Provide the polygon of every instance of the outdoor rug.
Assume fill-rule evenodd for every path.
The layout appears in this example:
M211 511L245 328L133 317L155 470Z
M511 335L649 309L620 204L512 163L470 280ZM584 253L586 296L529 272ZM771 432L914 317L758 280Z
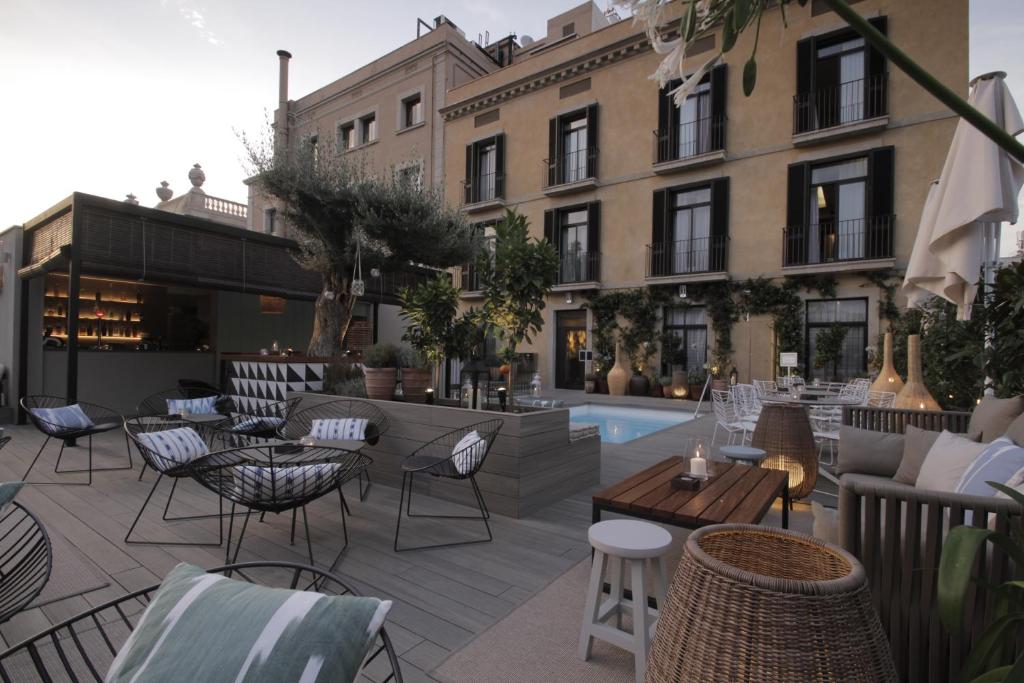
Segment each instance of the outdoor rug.
M27 608L42 606L104 588L110 584L105 574L63 536L51 530L49 534L53 553L53 564L50 578L40 595Z

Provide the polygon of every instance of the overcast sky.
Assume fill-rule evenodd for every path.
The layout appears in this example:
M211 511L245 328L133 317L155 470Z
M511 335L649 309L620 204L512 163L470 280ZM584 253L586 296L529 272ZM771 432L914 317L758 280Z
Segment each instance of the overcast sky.
M179 194L188 187L186 174L193 163L201 163L208 177L204 188L210 194L245 202L244 172L236 130L259 132L276 103L277 48L293 52L289 87L293 98L304 95L415 37L416 17L429 21L442 12L474 38L486 30L492 38L512 32L540 36L545 32L546 18L578 4L579 0L518 0L514 3L474 0L355 2L300 0L3 0L0 25L0 123L6 149L0 160L0 227L24 222L76 190L119 199L133 191L145 206L157 202L154 190L163 179ZM1020 0L973 0L971 11L971 75L999 68L1009 73L1008 83L1024 108L1024 57L1019 42L1024 29Z

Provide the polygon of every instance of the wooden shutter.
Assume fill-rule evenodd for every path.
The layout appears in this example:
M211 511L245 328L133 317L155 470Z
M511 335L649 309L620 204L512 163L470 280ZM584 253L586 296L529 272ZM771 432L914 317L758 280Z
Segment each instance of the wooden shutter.
M652 220L652 241L649 254L650 263L649 268L650 275L655 276L667 274L667 255L671 251L666 243L666 233L669 198L669 190L661 189L654 192L653 197Z
M544 212L544 233L545 239L551 243L557 251L559 247L559 242L556 238L555 230L556 226L555 214L555 210L548 210Z
M496 197L500 198L504 198L505 194L504 187L504 176L505 134L498 134L494 137L495 151L495 183Z
M816 120L813 109L814 101L813 91L814 87L814 69L816 42L814 37L803 40L797 42L796 89L794 104L794 133L800 133L813 130Z
M472 203L474 194L472 190L474 185L474 175L473 171L474 161L474 145L471 144L466 146L466 159L464 187L465 195L465 203Z
M865 252L866 258L891 258L893 254L893 236L894 222L892 218L894 211L894 148L890 146L871 150L868 154L869 188Z
M587 178L597 178L598 142L598 104L591 104L586 108L587 132Z
M596 281L599 280L600 248L600 201L596 201L588 204L587 208L588 214L588 229L586 263L586 272L583 279Z
M784 235L784 265L802 265L806 260L806 249L804 243L804 237L807 232L806 228L807 210L807 190L809 167L805 162L788 166L787 212L787 223Z
M549 148L548 153L549 157L548 178L548 186L555 186L557 176L556 169L560 166L559 159L559 149L558 118L553 118L549 120Z
M671 143L672 133L672 117L671 112L674 104L669 93L672 84L668 84L658 91L658 128L656 133L657 155L657 162L667 161L673 158L670 152L674 148Z
M721 64L710 71L711 103L711 119L710 123L711 137L711 145L709 151L725 149L725 128L727 81L727 64Z
M711 271L725 270L726 253L729 230L729 177L713 179L711 185L711 225L708 266Z
M867 79L865 91L865 118L872 118L885 115L887 111L887 66L885 56L869 44L866 48L866 69ZM887 35L887 17L882 16L869 19L869 23L883 35Z

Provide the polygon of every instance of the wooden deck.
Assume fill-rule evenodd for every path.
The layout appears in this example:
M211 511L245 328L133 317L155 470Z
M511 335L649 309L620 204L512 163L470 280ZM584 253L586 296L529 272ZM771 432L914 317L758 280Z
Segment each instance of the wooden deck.
M350 546L334 570L361 593L395 600L387 625L400 655L405 681L432 681L428 674L453 651L459 649L590 554L586 533L591 517L591 490L555 503L521 520L492 515L493 543L400 553L391 550L399 490L376 484L362 503L353 482L346 491L352 513L348 520ZM8 644L124 592L156 583L177 563L184 561L207 567L224 564L224 548L125 545L123 536L154 481L150 470L142 482L137 481L140 464L136 454L136 470L95 474L92 487L54 485L25 487L17 499L41 518L49 530L63 535L111 579L110 587L22 613L0 628L0 636ZM601 487L608 486L678 451L682 438L710 435L714 420L704 417L697 421L680 425L626 444L603 446ZM288 544L290 517L284 515L249 524L239 561L265 559L307 561L300 522L294 547ZM149 538L216 541L216 519L166 523L159 518L171 486L162 484L137 530ZM309 506L312 543L319 563L330 561L342 544L337 498L328 497ZM43 439L33 428L7 427L12 442L0 453L0 480L20 479ZM481 525L464 524L455 529L434 519L403 523L403 539L429 541L449 541L482 531ZM171 515L216 511L213 495L190 481L179 484ZM121 464L124 458L124 437L118 432L95 438L96 466ZM54 475L58 446L52 442L30 477L33 481L69 481L78 475ZM61 467L77 467L84 463L84 448L66 450ZM450 503L417 497L415 504L452 511ZM767 514L766 523L778 523L778 505ZM791 520L791 526L808 529L810 520Z

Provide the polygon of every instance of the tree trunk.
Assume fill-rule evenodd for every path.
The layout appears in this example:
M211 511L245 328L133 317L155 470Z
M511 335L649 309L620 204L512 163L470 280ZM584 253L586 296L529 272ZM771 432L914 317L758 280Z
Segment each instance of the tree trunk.
M331 358L342 354L342 341L347 333L356 299L349 291L347 278L325 273L323 277L323 288L316 299L313 331L307 352L310 356Z

